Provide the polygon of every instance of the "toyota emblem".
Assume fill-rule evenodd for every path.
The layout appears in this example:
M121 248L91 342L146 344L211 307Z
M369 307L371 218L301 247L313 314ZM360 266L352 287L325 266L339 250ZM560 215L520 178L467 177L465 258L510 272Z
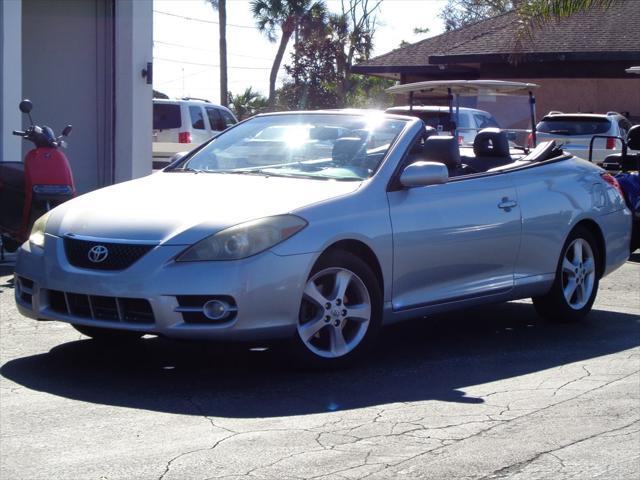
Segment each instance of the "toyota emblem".
M89 250L88 254L88 258L91 262L96 263L100 263L106 260L108 256L108 250L105 246L101 245L95 245Z

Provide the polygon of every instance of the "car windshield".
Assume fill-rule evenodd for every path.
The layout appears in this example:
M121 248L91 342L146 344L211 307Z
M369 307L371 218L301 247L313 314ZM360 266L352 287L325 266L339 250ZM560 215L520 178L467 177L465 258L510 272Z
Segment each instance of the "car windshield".
M604 134L608 132L610 127L610 122L607 118L568 116L554 116L550 117L545 117L536 127L539 132L561 135L593 135Z
M379 112L363 114L338 114L310 113L271 115L256 117L242 123L218 136L202 149L167 171L187 171L238 174L255 174L292 177L359 181L371 177L380 165L391 145L407 123L407 120L391 119Z

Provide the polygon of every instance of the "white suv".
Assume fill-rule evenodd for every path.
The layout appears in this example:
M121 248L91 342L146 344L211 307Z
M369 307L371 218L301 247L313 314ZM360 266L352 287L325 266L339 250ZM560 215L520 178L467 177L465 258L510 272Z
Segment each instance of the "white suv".
M222 106L213 104L205 100L185 98L180 100L158 99L153 99L153 154L154 168L165 166L172 156L179 152L191 150L218 134L227 128L237 123L237 119L230 110Z
M482 110L465 107L460 107L457 126L458 142L465 145L472 145L476 135L479 130L490 127L500 128L494 117L488 112ZM444 132L448 135L451 128L450 121L450 111L448 106L413 106L412 108L408 106L397 106L386 109L386 113L413 116L422 119L427 126L437 129L439 133ZM454 116L456 110L454 107Z
M613 111L606 114L587 114L551 112L536 125L538 143L554 139L559 144L563 144L562 148L584 159L589 159L589 148L592 137L596 135L609 136L617 136L626 140L627 134L632 125L627 118ZM622 145L620 141L612 138L595 138L593 148L592 162L600 164L608 155L621 152Z

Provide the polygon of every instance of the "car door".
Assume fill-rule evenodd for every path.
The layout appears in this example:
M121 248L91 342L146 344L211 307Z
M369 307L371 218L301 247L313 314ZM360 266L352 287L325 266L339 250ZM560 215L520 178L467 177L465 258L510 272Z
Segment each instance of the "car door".
M508 174L497 173L449 180L446 184L412 188L404 188L388 192L394 251L392 300L394 311L509 291L514 285L513 271L519 248L521 233L521 218L515 189Z

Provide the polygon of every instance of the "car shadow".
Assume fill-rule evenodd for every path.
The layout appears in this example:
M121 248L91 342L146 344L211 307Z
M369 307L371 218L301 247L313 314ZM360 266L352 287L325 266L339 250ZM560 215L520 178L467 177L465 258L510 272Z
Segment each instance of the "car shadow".
M49 352L8 361L0 370L2 376L28 388L86 402L182 414L245 418L299 415L403 402L430 400L467 403L483 403L482 399L464 395L466 387L518 376L625 350L640 345L640 329L636 315L594 310L584 323L553 325L540 320L530 303L509 303L471 309L426 320L417 320L385 329L382 343L360 365L344 370L309 373L292 368L285 355L276 350L251 351L218 344L174 342L158 338L149 338L128 347L104 348L89 340L74 341L55 347Z
M13 289L14 285L13 268L14 268L13 264L8 264L0 263L0 294L6 289Z

